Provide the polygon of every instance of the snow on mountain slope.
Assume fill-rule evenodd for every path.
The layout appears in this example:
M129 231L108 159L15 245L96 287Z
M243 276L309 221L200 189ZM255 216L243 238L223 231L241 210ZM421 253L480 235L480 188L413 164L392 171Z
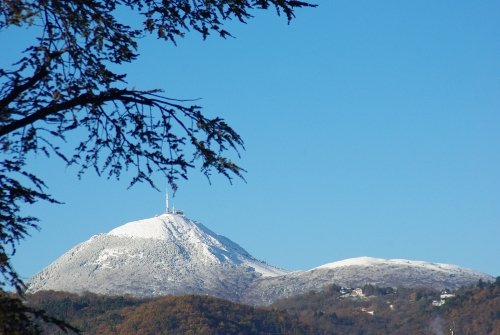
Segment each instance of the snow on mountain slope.
M449 272L450 274L459 273L466 271L468 273L475 273L478 275L485 275L479 272L454 265L439 263L433 263L422 261L414 261L402 259L390 259L390 260L378 258L373 258L364 256L364 257L353 258L326 264L309 270L310 271L321 269L337 269L342 267L357 266L372 266L387 265L395 268L407 266L424 269L431 271Z
M366 257L359 257L326 264L307 271L299 271L276 277L257 279L246 289L243 295L243 301L256 305L265 305L270 304L277 300L313 290L321 290L326 286L334 283L338 285L349 287L363 287L366 283L382 287L396 287L400 286L411 287L422 286L437 289L449 288L454 289L463 286L477 283L480 278L484 281L495 281L492 276L470 269L454 265L397 259L389 260Z
M424 286L437 289L458 287L475 283L480 279L488 281L494 278L483 273L453 265L396 259L390 260L366 257L355 258L326 264L307 271L290 272L257 260L237 244L225 237L216 234L202 224L177 214L168 213L153 218L131 222L116 228L105 234L98 234L71 249L28 281L29 293L41 290L60 290L79 293L86 291L111 295L153 296L186 293L207 294L255 305L267 305L279 299L312 290L320 290L332 283L344 286L355 287L369 284L385 287L405 286L409 287Z
M205 256L210 259L221 264L243 265L253 267L255 271L265 276L275 276L288 273L288 271L277 267L271 266L261 261L257 260L237 244L222 235L218 235L200 223L186 218L184 216L171 214L163 214L163 215L148 219L131 222L110 231L108 235L127 237L165 240L177 243L201 247Z
M85 291L107 294L130 294L136 296L150 296L167 294L202 293L238 300L240 292L256 278L286 274L288 271L269 265L256 259L237 244L226 238L216 234L201 224L178 215L168 213L154 218L131 222L114 229L107 234L99 234L73 248L28 281L29 292L52 289L79 293Z

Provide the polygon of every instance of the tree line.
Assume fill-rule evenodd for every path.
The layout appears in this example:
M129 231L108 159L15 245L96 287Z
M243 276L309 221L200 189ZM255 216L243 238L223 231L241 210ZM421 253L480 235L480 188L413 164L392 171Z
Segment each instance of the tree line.
M285 332L291 334L328 334L328 332L313 328L275 309L258 308L222 299L204 295L188 295L153 298L111 297L87 293L79 295L62 292L42 291L28 296L28 301L32 306L43 309L49 313L75 326L87 334L119 335L156 334L263 334L281 334ZM61 334L65 333L53 325L45 323L41 325L47 334Z
M433 306L431 301L440 299L441 291L425 288L391 288L368 285L363 286L364 296L344 296L339 285L330 285L320 292L312 291L285 299L265 307L254 307L204 295L188 295L151 298L113 297L87 293L81 295L51 291L40 291L27 297L31 307L44 309L48 313L73 325L89 334L117 335L142 334L321 334L329 335L360 334L366 335L385 334L425 334L448 333L452 328L455 334L500 334L500 276L494 283L479 282L475 285L461 288L453 292L455 296L447 299L443 306ZM58 328L51 324L39 323L47 334L64 334Z

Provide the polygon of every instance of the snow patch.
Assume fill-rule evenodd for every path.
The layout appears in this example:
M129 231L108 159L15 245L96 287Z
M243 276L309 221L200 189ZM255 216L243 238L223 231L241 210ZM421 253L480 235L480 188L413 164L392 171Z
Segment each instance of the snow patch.
M101 266L99 267L104 268L113 268L110 263L108 259L111 258L115 258L126 253L124 249L119 249L121 250L115 249L105 249L100 252L100 253L97 259L97 260L90 264Z

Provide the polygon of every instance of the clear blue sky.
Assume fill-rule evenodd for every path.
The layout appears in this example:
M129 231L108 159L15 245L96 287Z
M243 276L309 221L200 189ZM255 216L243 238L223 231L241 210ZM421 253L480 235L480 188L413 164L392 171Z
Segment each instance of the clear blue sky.
M320 0L318 8L297 10L297 18L288 25L272 11L255 11L256 17L245 25L230 21L227 27L237 38L225 40L214 36L204 42L196 33L189 34L175 46L150 38L141 41L139 61L122 68L131 86L143 89L163 88L168 96L176 98L203 98L199 101L208 115L222 117L242 135L246 149L238 163L248 170L246 183L237 179L232 186L222 176L214 176L211 186L201 174L193 170L188 181L182 181L173 203L191 218L238 243L256 257L290 270L307 270L326 263L358 256L398 258L455 264L500 276L500 232L500 1L342 1ZM42 230L21 243L14 260L17 270L27 279L78 243L130 221L151 217L164 210L164 195L142 184L127 191L128 180L107 180L89 172L79 182L75 168L67 168L55 158L49 160L39 157L31 163L47 182L53 195L66 203L62 205L41 204L25 208L26 212L40 217ZM0 35L0 44L19 46L23 40L19 32ZM1 52L0 63L17 55ZM167 187L159 174L155 180L160 187Z

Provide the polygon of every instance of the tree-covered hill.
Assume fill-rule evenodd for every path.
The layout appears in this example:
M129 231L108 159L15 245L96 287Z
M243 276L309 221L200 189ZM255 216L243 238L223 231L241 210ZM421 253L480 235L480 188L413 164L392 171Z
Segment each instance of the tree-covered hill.
M341 287L335 285L331 285L321 292L310 292L282 300L270 306L279 310L286 310L288 315L295 318L304 323L316 328L336 334L361 334L365 335L378 334L449 334L451 329L456 334L500 334L500 277L493 283L485 283L481 281L475 286L464 287L455 291L455 297L444 298L445 303L440 306L434 306L433 301L438 302L442 300L441 296L442 292L424 288L413 289L399 288L395 290L391 288L381 288L368 285L363 286L364 296L358 296L346 295L342 298Z
M283 332L297 334L331 334L324 331L316 330L310 326L301 323L278 311L254 307L208 296L194 295L170 296L148 299L140 299L128 297L110 297L92 294L85 294L81 296L67 293L50 291L42 291L29 296L30 303L37 307L45 309L50 314L61 318L73 325L85 331L85 334L115 335L184 334L282 334ZM61 334L59 330L53 326L46 326L45 330L49 334Z
M454 297L441 298L442 292L426 288L381 288L368 285L363 286L363 295L348 294L340 286L332 285L320 292L313 291L282 300L266 308L259 308L208 296L194 295L171 296L145 299L117 296L112 297L89 293L81 295L51 291L41 291L27 297L31 305L45 310L52 315L59 317L90 334L116 335L141 334L323 334L335 335L354 334L358 335L393 334L449 334L452 329L455 334L485 334L500 335L500 277L493 283L480 282L476 285L455 290ZM61 334L59 330L53 326L45 326L46 334ZM441 306L434 306L433 301L446 300Z

